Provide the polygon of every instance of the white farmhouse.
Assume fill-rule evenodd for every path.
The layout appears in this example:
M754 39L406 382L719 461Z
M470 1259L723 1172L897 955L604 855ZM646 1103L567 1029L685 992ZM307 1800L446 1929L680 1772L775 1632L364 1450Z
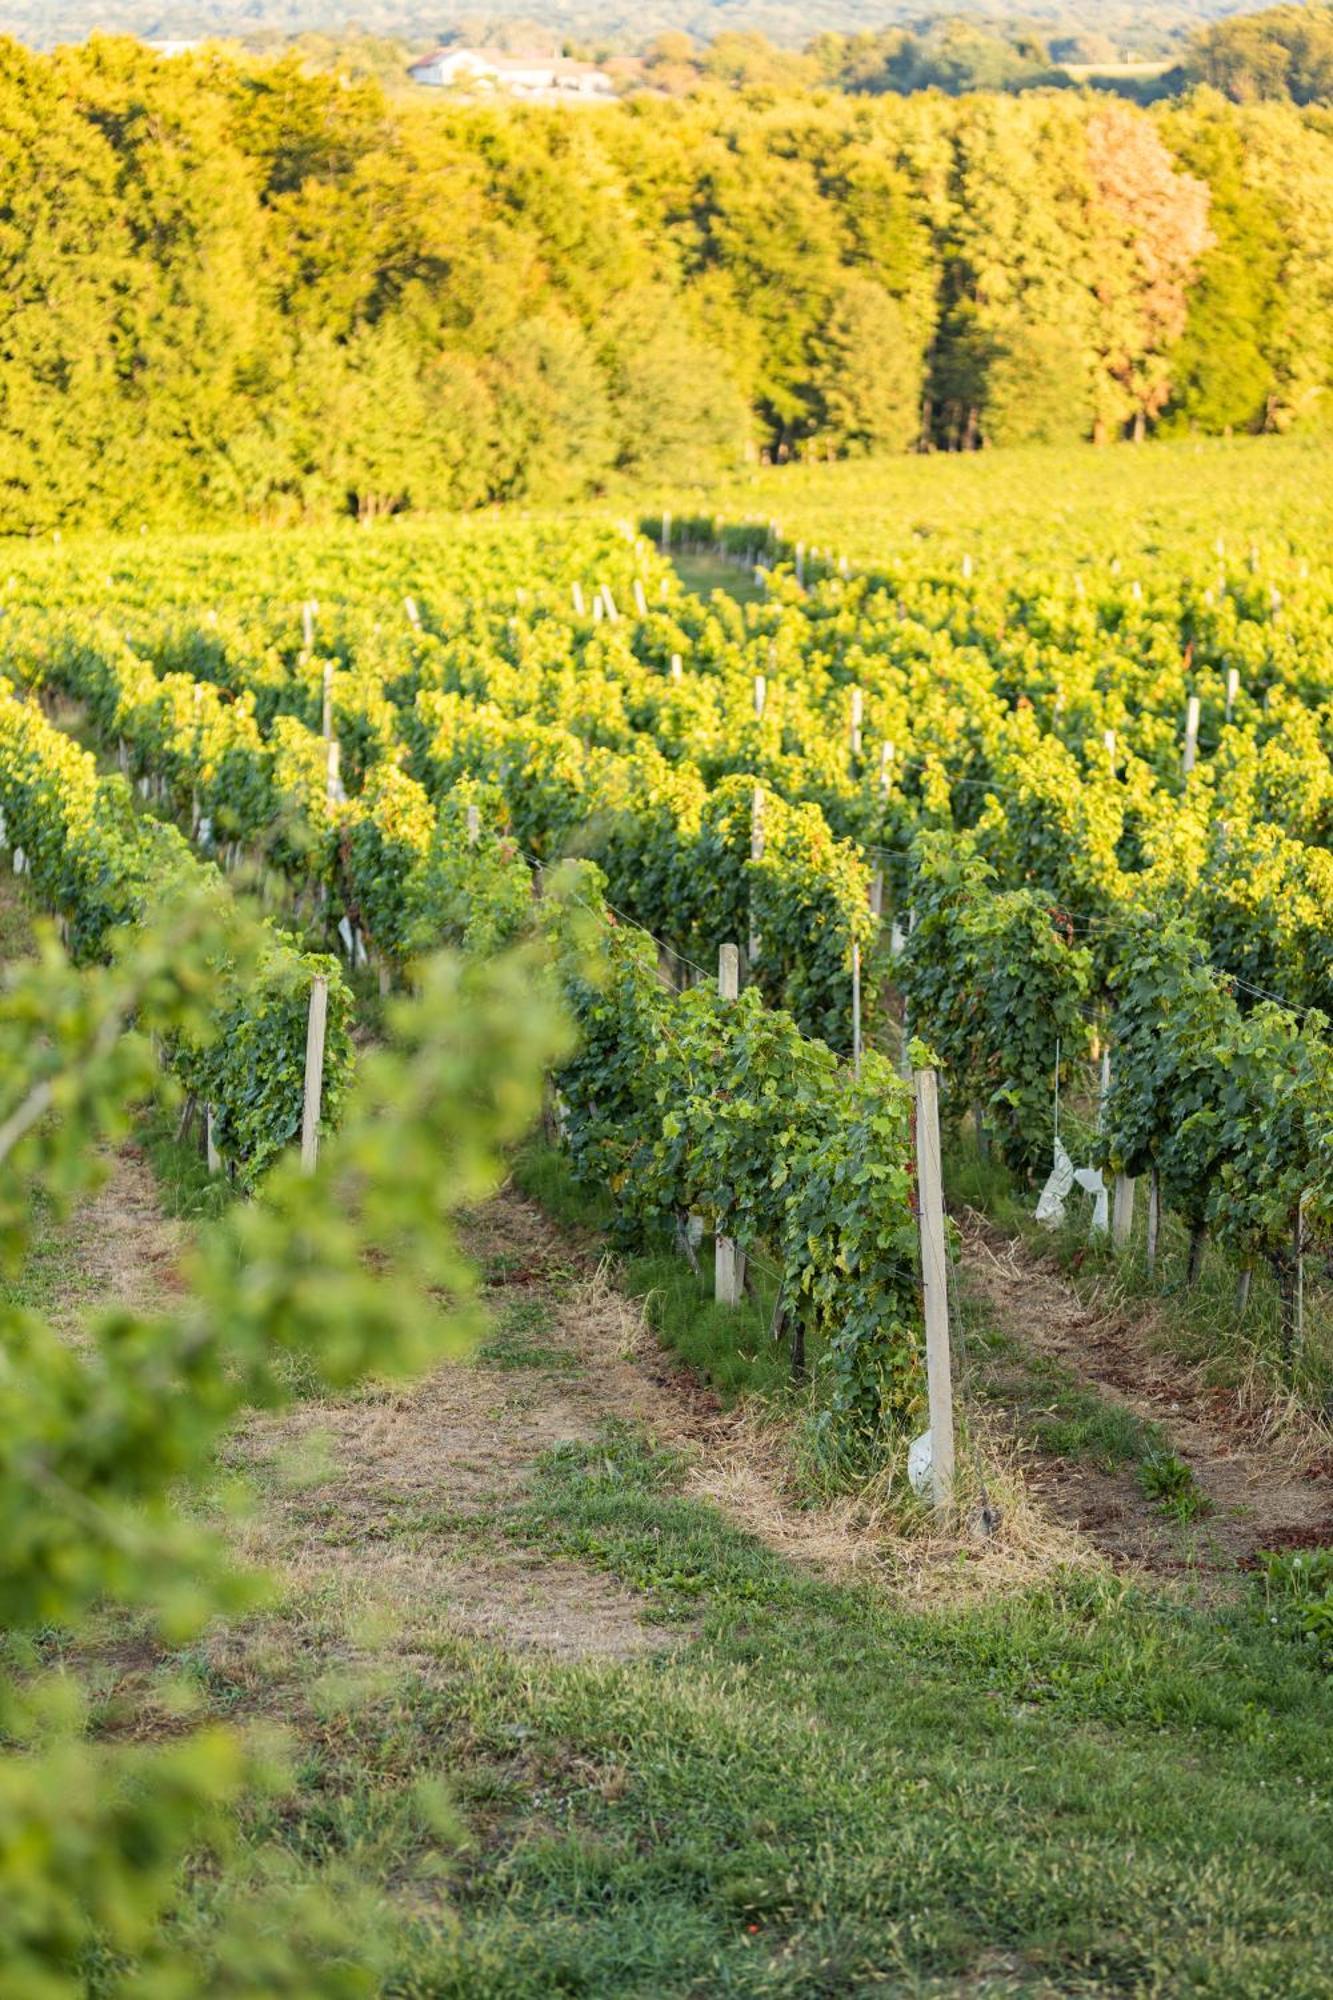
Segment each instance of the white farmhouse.
M408 74L417 84L480 93L493 92L543 102L607 102L616 96L613 79L595 64L572 61L555 54L513 54L486 48L444 47L410 66Z

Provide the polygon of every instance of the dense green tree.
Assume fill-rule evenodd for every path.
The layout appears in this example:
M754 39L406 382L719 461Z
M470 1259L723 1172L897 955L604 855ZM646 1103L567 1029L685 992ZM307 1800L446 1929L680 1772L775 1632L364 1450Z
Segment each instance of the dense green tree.
M842 38L778 63L742 36L700 51L667 41L652 62L694 78L676 94L641 92L599 112L385 95L373 78L209 51L167 62L130 41L102 38L40 59L0 42L0 532L246 513L267 519L578 497L617 480L696 474L742 453L960 447L1171 426L1311 425L1333 408L1333 141L1325 114L1279 102L1234 106L1212 92L1152 113L1101 96L804 89L801 80L909 58L899 37ZM937 54L973 46L962 30L931 40Z
M1190 292L1185 330L1170 356L1171 396L1165 415L1167 429L1257 429L1267 421L1277 383L1272 350L1283 248L1278 220L1269 203L1245 181L1243 143L1235 125L1216 105L1203 102L1172 119L1168 129L1177 158L1208 183L1210 194L1209 224L1215 241L1200 261L1197 281Z
M1200 31L1194 38L1184 70L1189 80L1212 86L1240 104L1265 99L1292 101L1300 105L1333 102L1333 6L1321 5L1285 5L1218 23Z
M883 287L867 276L851 275L839 287L824 323L811 339L812 382L817 403L817 437L843 451L903 450L915 443L919 434L923 371L919 340L901 307Z

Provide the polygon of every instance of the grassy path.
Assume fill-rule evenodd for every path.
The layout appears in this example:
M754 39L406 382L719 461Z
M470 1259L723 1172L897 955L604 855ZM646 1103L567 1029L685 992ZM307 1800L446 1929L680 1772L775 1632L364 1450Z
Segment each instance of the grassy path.
M963 1269L979 1331L981 1389L1005 1426L1026 1448L1026 1479L1048 1512L1071 1525L1123 1570L1230 1579L1262 1549L1295 1549L1333 1544L1333 1463L1329 1435L1292 1401L1276 1403L1257 1377L1239 1387L1223 1385L1204 1364L1192 1366L1163 1340L1150 1301L1125 1299L1112 1287L1095 1289L1087 1300L1048 1263L972 1214L964 1238Z
M731 1421L641 1347L634 1315L589 1272L582 1245L508 1199L477 1223L495 1320L485 1348L419 1388L306 1407L285 1425L255 1424L237 1447L259 1485L250 1546L278 1563L282 1594L261 1620L214 1635L192 1666L218 1712L284 1720L301 1747L291 1796L249 1818L231 1881L280 1852L310 1877L345 1879L366 1896L385 1992L426 1996L668 1995L1085 1994L1324 1995L1333 1911L1333 1702L1328 1685L1247 1609L1152 1603L1102 1570L1057 1573L986 1594L978 1554L958 1556L971 1587L924 1607L817 1547L787 1543L781 1496L734 1509L718 1485Z

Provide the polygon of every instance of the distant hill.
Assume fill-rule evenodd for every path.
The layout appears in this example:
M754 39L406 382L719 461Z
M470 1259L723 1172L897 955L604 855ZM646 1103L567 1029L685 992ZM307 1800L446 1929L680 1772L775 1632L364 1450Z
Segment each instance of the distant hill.
M1244 0L1009 0L962 6L943 0L545 0L526 0L482 10L464 0L0 0L0 30L38 49L83 39L96 30L134 34L144 40L167 43L221 37L256 45L305 33L357 33L394 39L416 48L462 30L469 39L552 38L638 48L655 35L674 28L706 41L725 31L757 32L780 44L800 46L822 31L875 29L922 24L958 14L996 27L1029 29L1047 42L1084 40L1091 62L1169 58L1200 25L1248 10Z

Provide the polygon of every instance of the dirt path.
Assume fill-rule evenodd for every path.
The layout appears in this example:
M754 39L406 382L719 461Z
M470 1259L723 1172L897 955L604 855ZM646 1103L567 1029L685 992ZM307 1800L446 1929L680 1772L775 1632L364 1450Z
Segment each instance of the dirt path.
M1173 1452L1188 1465L1209 1506L1196 1521L1176 1522L1140 1487L1134 1467L1109 1468L1077 1459L1028 1456L1025 1475L1035 1495L1054 1516L1072 1524L1118 1565L1168 1573L1192 1568L1223 1573L1249 1561L1258 1549L1299 1547L1333 1542L1333 1466L1326 1442L1309 1425L1244 1405L1234 1391L1207 1385L1202 1373L1155 1345L1152 1310L1087 1306L1050 1266L972 1217L964 1230L963 1265L966 1285L994 1325L1023 1353L1050 1358L1114 1409L1126 1410L1165 1433Z
M150 1312L167 1303L179 1286L178 1265L186 1239L185 1226L162 1215L159 1190L151 1168L139 1145L128 1139L109 1157L107 1179L92 1198L77 1209L69 1221L63 1252L69 1276L52 1298L50 1310L53 1323L70 1332L89 1311L123 1305Z
M582 1249L525 1198L509 1190L467 1221L467 1246L486 1274L494 1330L475 1357L443 1364L428 1379L403 1388L367 1387L351 1398L302 1402L279 1417L254 1417L236 1440L235 1456L264 1486L264 1502L247 1538L246 1555L280 1570L292 1585L344 1599L391 1604L399 1627L394 1647L421 1656L441 1627L566 1659L624 1657L670 1643L681 1628L655 1628L645 1604L592 1568L534 1551L504 1532L528 1493L541 1456L560 1445L592 1445L612 1423L642 1427L658 1445L683 1451L685 1491L717 1502L737 1521L788 1554L835 1568L851 1564L863 1549L843 1514L810 1514L785 1500L771 1443L749 1418L723 1411L714 1395L658 1349L637 1305L611 1287L592 1244Z

